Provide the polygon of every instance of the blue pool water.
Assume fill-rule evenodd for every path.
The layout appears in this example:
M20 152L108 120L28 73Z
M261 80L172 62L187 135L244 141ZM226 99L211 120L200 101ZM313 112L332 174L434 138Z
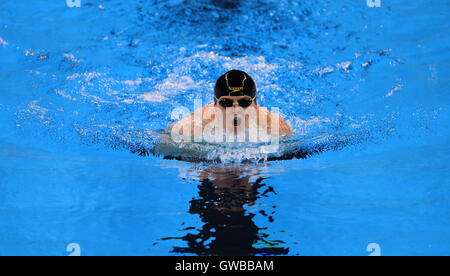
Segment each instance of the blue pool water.
M44 1L32 0L23 1L3 0L0 4L0 215L0 255L69 255L65 248L72 243L78 244L82 255L369 255L367 245L377 243L383 255L450 255L449 117L450 5L447 1L381 1L381 8L369 8L364 0L323 1L265 0L246 1L216 0L123 1L81 0L81 8L68 8L65 0ZM172 111L181 105L192 111L195 98L206 104L213 100L211 91L218 76L234 68L247 71L255 79L259 92L258 104L277 108L292 127L297 141L305 155L292 154L288 160L268 161L243 148L240 154L211 151L221 162L184 162L147 154L159 142L157 132L177 120ZM263 162L241 162L244 157Z

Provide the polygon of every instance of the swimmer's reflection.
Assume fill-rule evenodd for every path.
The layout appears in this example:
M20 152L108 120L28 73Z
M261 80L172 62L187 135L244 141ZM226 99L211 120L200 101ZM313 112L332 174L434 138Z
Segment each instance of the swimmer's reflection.
M267 228L259 228L252 219L257 215L250 210L259 197L265 197L275 193L272 187L265 186L263 177L249 170L236 167L215 167L196 172L196 176L200 179L198 197L190 201L189 213L199 215L203 224L202 229L197 229L197 233L190 233L179 239L187 242L187 247L174 247L172 252L202 255L231 255L235 256L258 255L280 255L289 253L289 249L278 245L285 243L281 241L268 241L268 234L262 232ZM263 210L258 211L272 223L273 218ZM193 230L189 227L184 230Z

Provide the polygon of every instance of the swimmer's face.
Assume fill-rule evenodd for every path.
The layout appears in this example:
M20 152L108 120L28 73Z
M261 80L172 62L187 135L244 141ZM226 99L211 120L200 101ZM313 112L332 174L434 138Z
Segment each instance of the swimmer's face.
M252 117L256 117L256 104L251 97L247 96L223 96L217 101L216 105L222 112L224 119L225 126L230 126L236 131L241 128L248 127L248 121L246 118ZM241 123L244 121L246 123Z

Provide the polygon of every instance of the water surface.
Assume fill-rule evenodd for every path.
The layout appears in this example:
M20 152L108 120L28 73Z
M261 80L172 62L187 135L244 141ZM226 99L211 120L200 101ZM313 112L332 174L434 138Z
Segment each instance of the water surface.
M82 255L366 255L368 243L379 243L383 255L448 255L450 246L449 135L449 4L444 1L382 1L381 8L369 8L364 1L208 1L82 1L82 7L69 9L64 0L51 2L5 0L0 3L0 210L0 255L67 255L66 246L70 243L80 243ZM291 125L305 155L294 154L287 160L242 164L242 155L228 154L222 163L165 160L162 156L138 156L159 143L156 133L177 120L172 111L181 105L192 111L195 98L212 103L212 90L216 79L226 71L235 68L247 71L255 80L259 92L258 103L269 108L276 106ZM242 148L244 156L255 157L249 149Z

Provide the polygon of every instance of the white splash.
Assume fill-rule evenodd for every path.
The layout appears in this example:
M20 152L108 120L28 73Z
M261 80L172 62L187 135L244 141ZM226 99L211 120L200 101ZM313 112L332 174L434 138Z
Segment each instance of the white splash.
M167 97L163 96L160 92L156 91L155 92L151 92L145 93L139 96L139 98L146 102L160 102L167 101L168 99Z
M313 71L317 73L318 73L320 77L321 77L326 74L328 74L334 72L334 68L331 66L327 66L324 68L317 68Z
M0 45L2 45L5 49L8 44L7 42L0 37Z
M174 92L175 91L191 89L196 88L196 89L200 86L202 82L198 83L199 82L194 82L192 78L189 76L180 76L176 74L172 73L165 79L164 83L159 84L156 86L157 90L162 91L170 91Z
M135 80L128 80L122 81L122 83L130 86L138 86L142 84L142 83L146 81L150 81L152 79L148 78L138 78Z
M81 63L82 60L80 59L76 59L74 55L70 53L65 53L64 52L63 57L66 59L75 63Z
M345 71L345 72L349 72L350 68L350 67L352 63L351 61L346 61L336 64L336 67L341 69Z
M72 80L84 78L85 81L88 82L92 81L94 79L99 77L103 75L102 73L94 72L86 72L84 73L76 73L72 75L67 77L67 80Z
M401 90L404 85L402 84L397 84L386 96L386 97L390 97L396 92L400 90Z

